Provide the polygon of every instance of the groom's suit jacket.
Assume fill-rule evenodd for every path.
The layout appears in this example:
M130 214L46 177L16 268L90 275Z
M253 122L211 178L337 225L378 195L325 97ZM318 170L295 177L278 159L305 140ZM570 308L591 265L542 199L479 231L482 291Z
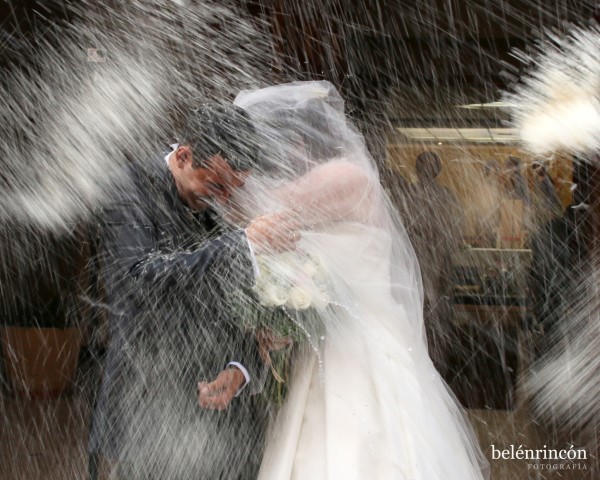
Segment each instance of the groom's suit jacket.
M228 301L239 291L249 287L253 281L252 259L247 239L241 230L222 230L208 212L193 212L181 202L170 172L161 156L146 162L137 162L125 169L122 183L102 215L102 244L100 260L109 314L110 338L101 389L97 401L90 440L90 451L98 451L119 462L126 478L174 478L215 479L252 478L260 461L264 414L251 394L263 370L254 338L235 326L235 318L243 313ZM224 412L201 410L197 403L197 382L204 380L210 381L231 361L242 363L252 379Z

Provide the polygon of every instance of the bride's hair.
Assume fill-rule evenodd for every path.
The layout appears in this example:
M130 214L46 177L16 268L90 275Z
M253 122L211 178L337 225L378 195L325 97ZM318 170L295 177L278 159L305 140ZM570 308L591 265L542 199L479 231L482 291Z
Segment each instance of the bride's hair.
M306 173L311 168L326 161L343 156L346 149L341 129L334 121L326 100L320 99L310 99L300 105L295 106L293 110L286 108L279 108L268 112L263 116L259 116L256 120L260 125L260 162L263 173L290 179Z
M331 114L328 114L328 107L326 102L322 99L309 99L303 106L296 109L292 118L293 126L296 126L297 132L301 136L306 152L308 158L312 160L327 160L340 156L343 149L343 141L333 123Z

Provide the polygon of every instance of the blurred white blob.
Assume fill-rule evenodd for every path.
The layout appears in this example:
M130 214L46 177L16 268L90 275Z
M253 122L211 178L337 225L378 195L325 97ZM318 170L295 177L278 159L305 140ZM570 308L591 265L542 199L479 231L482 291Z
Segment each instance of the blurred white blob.
M554 338L555 346L532 370L527 376L524 385L536 417L543 422L552 425L588 447L591 451L598 448L597 432L600 425L600 359L600 349L600 268L595 268L577 288L571 304L566 309L560 333Z
M588 153L596 150L600 145L600 55L600 30L595 27L590 29L578 28L574 29L566 36L551 35L548 40L538 43L531 55L519 54L523 62L533 66L511 93L506 94L503 100L511 105L513 125L520 131L521 138L527 148L536 154L545 154L559 150L565 150L576 153Z
M31 58L23 58L23 67L12 65L0 78L0 227L11 224L62 232L72 230L72 223L83 218L113 196L123 178L119 173L128 157L140 159L149 158L161 151L163 143L175 141L174 132L189 108L203 102L226 101L242 88L259 81L263 72L269 69L263 60L270 47L252 21L241 14L241 9L232 2L197 1L191 6L188 1L154 0L132 0L112 3L101 8L97 0L80 0L73 8L80 20L47 36L51 40L34 42L30 46Z
M0 212L0 220L6 221L10 219L55 230L63 228L92 208L104 202L116 180L120 164L125 162L124 151L135 144L143 125L156 120L164 109L160 85L165 79L128 55L122 54L119 59L114 57L93 75L74 74L62 69L70 64L50 55L47 60L45 72L61 80L62 85L51 81L40 83L38 78L19 75L14 78L12 86L22 94L0 96L0 108L10 120L0 127L3 139L0 150L5 165L8 188L0 190L0 198L3 208ZM31 103L23 105L25 95Z

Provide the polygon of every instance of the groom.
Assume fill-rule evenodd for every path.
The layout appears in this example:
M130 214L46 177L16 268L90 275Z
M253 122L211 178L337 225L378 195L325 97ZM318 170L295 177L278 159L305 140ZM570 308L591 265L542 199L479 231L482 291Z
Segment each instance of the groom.
M225 231L217 225L211 205L228 203L233 192L257 166L257 147L253 125L243 111L233 108L206 107L190 115L186 128L172 152L147 162L134 162L127 170L124 185L104 212L103 252L101 258L109 313L110 337L105 370L93 420L89 451L104 456L122 479L231 479L254 478L261 459L265 412L259 410L252 395L261 389L262 366L255 339L232 326L231 318L237 314L224 301L235 292L252 286L256 272L255 253L271 249L293 249L298 239L292 220L276 215L255 218L244 230Z

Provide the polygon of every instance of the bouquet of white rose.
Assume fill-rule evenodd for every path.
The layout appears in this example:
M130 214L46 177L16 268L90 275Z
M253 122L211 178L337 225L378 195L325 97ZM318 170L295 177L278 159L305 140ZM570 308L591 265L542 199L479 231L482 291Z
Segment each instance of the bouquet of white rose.
M258 255L257 260L259 274L256 280L255 291L261 304L270 307L279 307L283 306L296 310L304 310L309 308L324 309L329 302L328 291L328 275L324 268L317 260L306 254L299 252L287 252L277 255Z
M318 323L319 311L327 308L330 301L328 275L325 269L318 260L303 252L297 251L271 255L258 255L256 259L259 273L251 293L252 302L246 302L245 310L240 317L244 328L255 330L266 329L280 337L291 337L292 341L299 342L310 341L313 335L323 330Z
M329 275L321 263L315 258L301 251L269 255L258 255L256 259L259 272L254 287L242 297L242 307L236 316L241 328L255 332L259 341L267 337L279 344L278 348L264 348L261 354L278 382L276 396L280 401L284 396L281 385L287 376L291 347L295 344L309 343L313 349L317 350L319 338L323 335L324 328L322 324L320 312L327 308L330 302Z

